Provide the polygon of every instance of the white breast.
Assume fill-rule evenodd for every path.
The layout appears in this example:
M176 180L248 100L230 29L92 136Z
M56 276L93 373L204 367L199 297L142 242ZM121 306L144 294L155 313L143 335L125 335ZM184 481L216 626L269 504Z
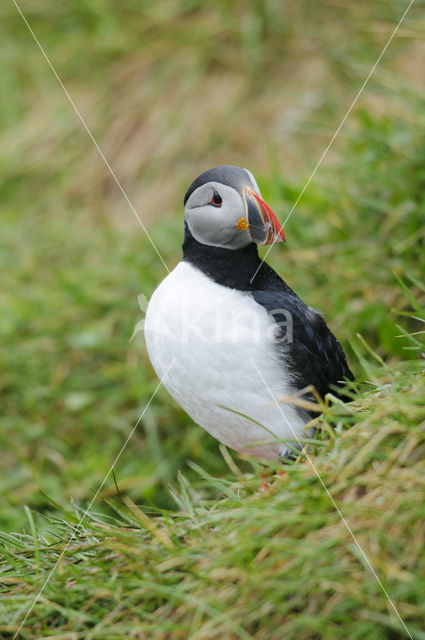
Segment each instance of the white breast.
M162 378L169 368L163 384L173 397L196 422L223 443L242 453L264 457L282 455L286 448L283 442L249 445L278 438L294 439L294 432L301 437L305 423L292 406L281 404L279 409L272 399L268 386L275 397L291 394L290 376L272 339L273 325L269 313L248 294L217 284L188 262L181 262L164 280L153 294L147 310L145 322L145 338L150 359L158 376ZM233 411L239 412L262 424L263 428Z

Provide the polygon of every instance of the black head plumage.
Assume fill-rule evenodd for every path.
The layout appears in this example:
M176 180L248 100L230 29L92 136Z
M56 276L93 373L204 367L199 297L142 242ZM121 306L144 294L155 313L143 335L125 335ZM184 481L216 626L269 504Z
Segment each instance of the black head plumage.
M199 187L209 182L216 182L230 186L240 191L246 184L250 182L250 177L248 172L244 169L240 167L232 165L221 165L209 169L200 174L192 183L185 194L184 201L184 206L191 194Z

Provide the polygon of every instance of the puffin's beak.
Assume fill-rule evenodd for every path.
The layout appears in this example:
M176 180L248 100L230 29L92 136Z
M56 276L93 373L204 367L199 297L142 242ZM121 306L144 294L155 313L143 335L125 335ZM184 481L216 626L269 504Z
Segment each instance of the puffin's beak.
M245 196L247 207L247 215L249 226L249 230L253 241L257 244L263 245L286 241L285 234L281 225L276 216L266 202L251 189L245 188Z

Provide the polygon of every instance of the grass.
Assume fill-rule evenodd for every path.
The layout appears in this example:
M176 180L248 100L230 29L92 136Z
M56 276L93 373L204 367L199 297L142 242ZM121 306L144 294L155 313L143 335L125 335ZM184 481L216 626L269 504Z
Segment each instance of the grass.
M302 638L403 638L408 636L309 463L301 457L264 493L258 494L260 466L222 450L160 390L81 526L76 527L157 384L140 335L128 342L140 313L136 294L149 296L166 273L105 169L11 4L0 9L7 30L3 48L6 72L2 75L1 134L0 306L0 371L2 476L0 480L0 637L11 638L68 541L70 545L21 631L21 638ZM77 1L70 6L40 2L21 5L148 227L170 268L180 257L182 193L190 180L204 167L220 162L246 164L256 174L264 195L283 221L405 6L400 2L374 2L366 7L252 2L222 2L216 12L203 3L101 3ZM347 351L358 381L351 404L326 409L310 457L415 639L424 638L424 530L423 525L425 385L423 353L425 200L424 92L421 83L421 36L425 26L424 5L418 2L353 114L287 224L288 247L274 247L269 260L306 301L322 310Z
M408 637L307 460L288 466L266 493L258 494L258 471L241 473L233 462L224 477L217 478L193 465L198 477L193 484L182 474L173 482L176 510L139 509L128 497L116 497L108 502L115 515L106 517L93 509L81 527L75 528L82 514L80 507L53 520L43 536L28 534L2 535L4 541L2 582L8 594L2 605L7 630L13 631L34 594L57 559L71 533L75 535L55 574L26 623L22 637L119 638L125 637L276 638L349 637L399 638ZM423 638L424 539L423 472L425 445L425 381L422 375L413 376L395 368L374 377L371 391L352 403L349 413L336 408L326 413L323 426L337 423L337 431L318 445L310 457L351 529L379 575L413 637Z

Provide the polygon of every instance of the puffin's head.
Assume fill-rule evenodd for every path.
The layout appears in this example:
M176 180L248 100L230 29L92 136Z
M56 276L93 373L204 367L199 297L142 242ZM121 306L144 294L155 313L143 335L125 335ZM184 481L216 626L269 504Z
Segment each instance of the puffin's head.
M276 216L262 198L257 184L251 172L246 169L230 165L223 165L207 170L195 179L186 193L184 201L186 222L193 237L202 244L235 250L243 248L252 242L262 245L285 241L285 234Z

